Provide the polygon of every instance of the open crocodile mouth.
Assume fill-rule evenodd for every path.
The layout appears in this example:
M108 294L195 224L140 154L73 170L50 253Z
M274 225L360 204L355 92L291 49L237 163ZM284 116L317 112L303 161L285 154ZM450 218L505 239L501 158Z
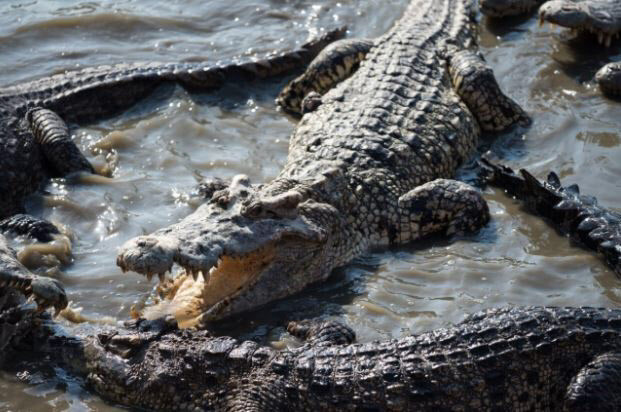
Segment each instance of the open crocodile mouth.
M262 273L274 259L276 252L276 245L268 245L257 250L241 256L222 255L214 266L207 271L198 271L185 267L182 272L172 279L160 274L160 283L158 287L158 298L155 304L147 306L141 312L137 311L133 315L153 319L168 315L173 315L181 328L196 326L208 315L215 318L218 312L226 307L231 301L254 285ZM152 274L146 275L151 278Z
M611 17L608 13L590 14L587 10L581 9L581 3L568 3L560 6L555 2L550 2L543 5L539 11L539 22L540 26L544 25L546 22L566 28L570 30L572 34L587 33L597 36L597 40L599 44L609 47L614 40L619 38L621 33L616 25L611 25ZM568 18L565 13L571 13L575 18ZM557 13L560 8L560 13Z

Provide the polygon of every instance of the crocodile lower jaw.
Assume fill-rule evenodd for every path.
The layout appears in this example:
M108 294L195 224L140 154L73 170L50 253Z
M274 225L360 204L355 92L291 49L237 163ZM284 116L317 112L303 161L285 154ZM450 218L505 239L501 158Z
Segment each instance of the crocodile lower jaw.
M136 315L149 319L153 319L169 315L174 316L181 328L195 327L200 321L202 315L217 304L223 308L239 294L246 290L254 284L267 266L274 260L276 246L270 245L242 256L221 256L218 260L217 264L208 271L198 271L187 268L173 279L160 278L159 292L160 300L153 305L145 307L142 312Z

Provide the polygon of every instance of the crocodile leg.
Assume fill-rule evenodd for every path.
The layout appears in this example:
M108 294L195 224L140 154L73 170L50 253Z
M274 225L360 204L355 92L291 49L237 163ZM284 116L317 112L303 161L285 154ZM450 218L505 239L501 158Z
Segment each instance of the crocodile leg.
M25 214L17 214L0 221L0 232L9 232L18 236L26 236L30 238L35 239L40 242L49 242L55 239L55 235L61 235L57 227L48 221Z
M8 288L18 290L26 296L34 295L34 299L37 303L40 311L52 305L57 312L63 309L67 306L67 298L61 283L54 279L38 276L33 274L18 261L13 250L8 245L4 237L0 235L0 290Z
M489 219L489 212L487 204L479 192L471 186L459 181L447 179L437 179L417 187L403 195L399 199L399 213L401 217L400 232L394 243L407 243L434 234L444 234L449 235L475 231L481 228Z
M277 103L286 111L296 114L302 114L306 111L311 111L317 107L318 103L314 103L311 109L304 107L303 101L310 93L314 92L312 96L316 102L320 96L324 94L338 83L350 76L356 71L359 65L373 45L373 41L365 39L345 39L334 42L324 49L311 63L304 73L289 83L278 96Z
M37 243L24 246L17 255L20 262L27 267L32 269L42 266L56 265L61 263L68 264L71 260L71 249L72 243L70 237L60 232L58 228L53 224L46 220L35 217L25 214L17 214L0 221L0 232L10 233L16 236L25 236L38 241ZM46 256L54 256L56 259L49 260Z
M621 411L621 395L618 390L621 383L621 353L607 353L597 357L583 368L580 371L572 380L568 387L565 399L565 405L564 410L569 412L590 411Z
M477 120L482 130L489 132L497 132L505 130L515 125L528 126L531 121L529 117L517 103L503 93L499 86L491 69L480 54L471 50L456 51L456 49L448 52L449 71L454 89L466 104Z
M35 108L27 113L26 117L36 141L38 143L45 158L56 176L65 176L71 173L78 172L83 172L94 173L93 167L80 151L70 137L68 128L63 119L51 110L39 108Z

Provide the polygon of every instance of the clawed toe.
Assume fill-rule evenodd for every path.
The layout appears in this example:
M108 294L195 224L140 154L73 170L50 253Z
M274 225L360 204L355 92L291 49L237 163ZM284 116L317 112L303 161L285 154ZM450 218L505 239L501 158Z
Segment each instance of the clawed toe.
M36 302L38 306L38 310L41 311L53 306L55 309L55 316L63 309L67 307L68 303L67 296L61 283L57 280L51 278L41 277L37 277L32 280L30 288Z

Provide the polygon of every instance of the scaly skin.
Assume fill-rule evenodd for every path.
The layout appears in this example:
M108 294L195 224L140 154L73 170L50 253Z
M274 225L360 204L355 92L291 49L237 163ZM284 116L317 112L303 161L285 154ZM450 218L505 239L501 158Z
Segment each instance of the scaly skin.
M208 90L216 88L231 78L261 78L283 74L307 64L328 44L343 35L344 28L327 33L323 38L309 42L296 51L257 61L214 66L202 63L143 63L102 66L53 76L0 89L0 194L0 220L23 212L23 201L26 196L36 192L48 176L63 176L78 171L93 172L92 167L71 141L65 122L82 123L114 115L130 107L164 83L176 82L191 90Z
M298 50L254 62L216 66L201 64L171 64L158 63L105 66L57 75L0 89L0 232L10 232L47 242L55 238L58 232L55 226L43 220L22 214L24 198L38 189L48 176L63 176L76 172L93 172L92 167L71 141L65 121L79 123L112 115L129 107L165 82L177 82L191 90L216 88L230 78L252 79L284 74L309 62L328 44L343 35L345 28L326 33L323 37L305 44ZM0 233L0 295L18 290L27 296L33 294L41 309L53 305L57 311L67 306L66 294L59 282L32 274L15 259L15 254L7 245L4 238Z
M55 308L56 313L65 308L68 303L65 292L61 284L57 280L33 274L18 261L14 252L8 245L5 238L0 234L0 365L3 360L4 349L10 345L17 345L19 341L32 331L34 321L38 314L50 306ZM32 297L36 302L38 307L37 312L26 310L22 307L26 297Z
M288 331L308 341L301 348L280 351L227 337L210 337L206 331L181 331L163 321L139 321L129 328L104 331L95 336L52 336L34 343L33 349L43 354L43 362L69 369L86 380L90 387L106 399L126 406L151 410L224 411L342 411L365 410L428 411L621 411L621 397L617 391L621 380L621 309L510 307L488 310L469 316L460 324L413 336L364 344L351 344L354 334L347 328L334 322L289 324Z
M513 170L505 166L494 164L483 157L482 165L489 173L487 177L488 182L503 189L523 202L531 212L546 218L553 226L588 248L602 254L606 263L621 277L621 214L611 211L600 206L594 197L580 194L579 188L576 184L565 187L561 185L559 177L553 171L549 174L546 181L541 182L524 169L520 170L521 177L515 174Z
M287 164L276 179L264 185L253 187L245 176L239 176L225 189L208 191L212 199L178 224L126 242L116 259L119 266L151 277L157 273L162 281L163 302L143 314L151 319L169 313L187 326L227 316L300 291L308 284L326 279L334 268L345 264L371 246L404 244L435 233L450 234L476 230L488 220L487 205L478 192L463 183L447 180L476 147L480 129L499 131L517 124L529 124L528 116L499 90L492 73L476 50L473 3L465 0L414 1L391 30L377 40L347 41L334 46L314 61L309 70L284 90L278 100L293 112L306 112L291 137ZM173 281L164 279L175 263L186 270ZM313 95L311 105L303 105L308 96Z

